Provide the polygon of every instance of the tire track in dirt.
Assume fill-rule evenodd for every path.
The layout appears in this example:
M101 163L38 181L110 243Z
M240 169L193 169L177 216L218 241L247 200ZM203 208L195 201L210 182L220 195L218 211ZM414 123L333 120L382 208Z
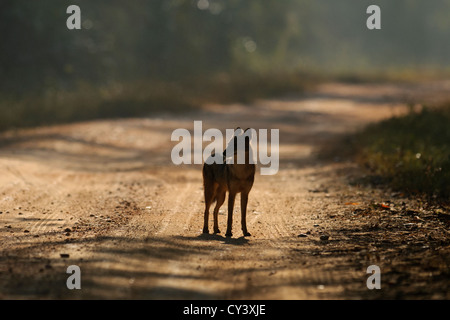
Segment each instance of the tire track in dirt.
M189 210L190 208L189 204L192 196L191 193L193 189L194 189L192 183L188 183L183 184L180 188L177 183L177 185L167 186L163 192L170 192L172 195L169 208L165 209L170 213L165 214L160 223L159 229L155 234L156 236L160 236L165 234L168 227L174 228L173 227L175 223L177 227L176 229L185 231L188 225L185 221L189 221L193 214L193 210Z

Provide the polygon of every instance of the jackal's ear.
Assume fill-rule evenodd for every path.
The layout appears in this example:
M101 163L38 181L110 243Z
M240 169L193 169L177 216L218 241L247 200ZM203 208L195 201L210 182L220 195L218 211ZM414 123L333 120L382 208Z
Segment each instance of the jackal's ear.
M239 136L243 134L245 132L239 127L237 127L234 132L235 137L236 136Z
M251 141L253 137L253 133L254 129L250 128L246 128L248 129L245 129L244 133L249 136L249 137Z

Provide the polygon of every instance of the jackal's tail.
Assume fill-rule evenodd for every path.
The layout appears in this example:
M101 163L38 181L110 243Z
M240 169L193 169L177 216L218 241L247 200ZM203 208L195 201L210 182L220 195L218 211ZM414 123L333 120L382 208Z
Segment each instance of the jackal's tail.
M213 203L217 201L217 195L214 189L214 180L215 182L214 171L212 167L212 166L205 164L203 167L203 185L204 191L205 203Z

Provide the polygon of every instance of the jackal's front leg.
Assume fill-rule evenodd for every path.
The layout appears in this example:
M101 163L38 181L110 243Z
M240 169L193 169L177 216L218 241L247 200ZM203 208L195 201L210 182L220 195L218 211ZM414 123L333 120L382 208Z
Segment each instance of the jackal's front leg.
M204 214L204 220L203 233L209 233L208 223L209 217L209 208L206 208Z
M248 198L248 193L242 193L241 196L241 226L243 233L244 236L251 236L251 235L247 230L246 221L246 217Z
M233 215L234 205L236 194L237 193L232 193L231 190L229 194L228 205L228 212L227 229L226 236L232 237L232 223Z

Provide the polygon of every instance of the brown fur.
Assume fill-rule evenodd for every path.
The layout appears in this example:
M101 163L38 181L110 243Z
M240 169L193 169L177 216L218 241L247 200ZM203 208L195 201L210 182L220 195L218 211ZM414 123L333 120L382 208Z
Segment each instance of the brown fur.
M229 143L234 143L235 148L234 159L234 164L229 164L225 163L221 164L214 163L209 165L205 163L203 167L203 177L205 204L204 221L203 233L209 233L208 229L209 209L213 202L216 201L216 205L214 209L214 233L220 233L218 225L218 212L225 200L226 192L229 192L228 203L228 215L226 236L232 236L232 220L235 198L238 193L241 193L241 225L244 236L250 236L246 224L246 216L248 196L254 182L255 168L255 164L250 164L249 159L251 151L250 140L246 137L245 146L245 164L237 164L237 139L235 135ZM225 159L226 150L224 150L224 157ZM241 130L239 127L235 130Z

